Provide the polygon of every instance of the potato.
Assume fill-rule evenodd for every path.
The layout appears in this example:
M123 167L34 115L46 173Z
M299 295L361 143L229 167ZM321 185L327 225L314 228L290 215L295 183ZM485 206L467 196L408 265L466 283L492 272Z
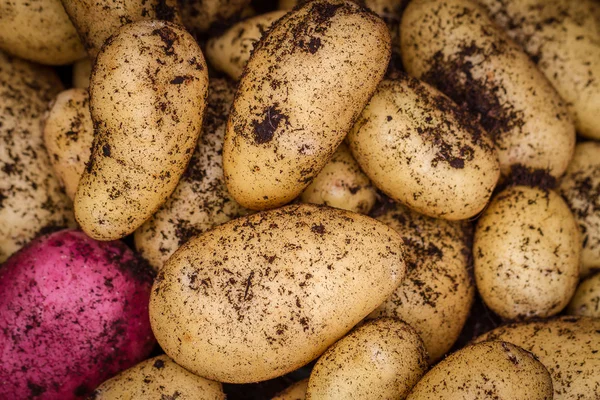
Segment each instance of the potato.
M509 175L514 165L520 165L533 170L545 170L554 177L559 177L566 169L573 154L575 142L575 129L565 104L556 91L523 50L492 22L484 9L473 0L415 0L410 2L403 15L400 31L403 63L408 73L431 84L479 117L481 125L495 140L503 175Z
M489 12L492 19L500 26L506 30L509 36L522 46L553 85L564 100L575 122L576 128L581 135L591 138L600 139L600 22L594 18L594 0L478 0Z
M552 377L554 392L554 400L596 400L600 389L600 352L600 319L596 319L581 317L564 317L546 320L524 323L515 323L500 327L480 337L476 341L491 340L501 340L509 342L531 352L546 366Z
M76 31L59 0L30 0L26 1L14 0L0 0L0 49L16 56L42 64L55 65L62 65L71 63L86 56L85 50L78 36Z
M222 149L227 117L236 90L233 84L223 79L211 79L204 126L194 154L187 169L173 194L161 208L134 233L136 248L145 259L156 269L160 269L166 261L178 248L192 237L248 212L233 200L227 191L224 180L222 165Z
M302 380L295 383L283 391L279 393L274 397L270 400L305 400L306 393L308 384L308 378L303 380Z
M582 281L579 285L567 309L567 313L571 315L590 316L588 317L600 318L600 273L596 273L596 274Z
M453 220L470 218L480 212L488 202L500 174L497 154L492 141L476 120L444 95L424 83L400 73L397 80L384 80L348 135L348 143L356 160L375 185L392 198L428 216Z
M376 218L398 232L403 237L405 261L408 269L407 277L388 299L368 317L373 318L384 316L393 317L403 320L415 329L423 340L432 363L438 360L449 351L457 339L467 319L474 297L474 283L472 276L470 259L472 232L469 222L454 222L430 218L410 210L399 204L389 205L389 208Z
M428 356L421 338L411 327L402 321L391 318L381 318L366 323L334 344L322 355L311 372L306 396L306 400L327 399L404 399L412 388L426 372L428 365Z
M54 172L70 199L74 197L81 176L90 157L90 153L93 140L93 124L89 109L89 95L86 89L70 89L60 93L53 102L45 118L43 133L44 141Z
M600 143L590 142L577 144L574 157L565 174L560 181L558 190L569 206L579 227L582 246L580 271L583 277L595 271L600 271L600 212L600 156Z
M90 57L95 59L106 41L110 36L117 33L120 27L134 22L146 20L160 20L172 22L180 22L180 17L178 13L176 0L117 0L107 1L85 0L61 0L64 8L75 26L81 38Z
M207 42L206 51L208 62L218 70L224 72L235 80L239 80L254 48L254 46L268 30L272 24L287 13L284 11L274 11L269 13L256 16L240 22L236 24L220 36L214 37Z
M74 199L75 216L84 231L97 240L109 240L121 238L133 232L158 210L175 189L192 155L201 129L208 88L207 68L201 51L192 36L177 25L159 21L142 21L124 26L103 48L96 61L90 84L90 109L95 128L91 157L83 174Z
M548 370L530 353L512 344L498 341L477 344L466 347L452 354L438 364L425 375L414 388L407 398L408 400L453 399L476 400L483 399L548 400L552 399L552 381Z
M554 191L522 186L515 186L498 193L478 221L475 233L473 248L475 278L478 290L487 306L500 316L507 319L522 319L536 317L547 317L557 314L567 305L576 288L579 276L580 239L577 225L565 202Z
M324 166L337 148L383 77L390 55L390 37L384 22L349 0L315 0L281 18L256 46L240 82L229 120L225 139L223 161L227 187L234 199L247 208L256 209L274 208L290 202L303 191Z
M342 142L330 160L301 195L301 202L317 204L322 204L368 215L376 200L376 190L371 184L370 180L361 170L359 166L352 156L347 146Z
M25 399L36 398L69 400L86 395L104 380L146 358L156 343L149 324L148 307L152 278L151 271L137 260L134 253L121 242L96 242L79 231L65 230L35 240L10 258L0 269L0 385L0 399Z
M71 203L60 187L58 180L53 176L50 162L43 143L41 120L48 103L62 88L61 82L52 70L0 53L0 263L40 233L63 227L75 227Z
M72 83L75 88L89 89L89 85L90 77L93 65L91 60L89 58L85 58L78 61L73 65L73 70Z
M214 25L232 18L242 13L250 4L251 0L179 0L179 4L183 22L190 31L205 32Z
M162 348L180 365L192 372L211 380L234 383L256 382L283 375L296 369L316 358L385 300L401 282L405 273L401 237L390 228L366 216L323 206L300 204L243 217L217 227L187 242L167 261L155 282L150 303L150 317L153 330Z

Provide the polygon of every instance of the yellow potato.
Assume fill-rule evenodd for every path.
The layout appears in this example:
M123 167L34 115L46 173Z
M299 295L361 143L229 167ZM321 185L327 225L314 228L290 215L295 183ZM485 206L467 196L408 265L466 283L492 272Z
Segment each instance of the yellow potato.
M183 22L190 31L205 32L210 28L217 23L229 20L243 13L246 8L250 5L251 0L180 0L179 3Z
M86 57L73 64L73 69L72 83L75 88L89 89L89 85L90 77L93 65L91 60Z
M600 273L596 273L596 274L582 281L579 285L567 309L567 313L571 315L587 316L596 318L600 318Z
M308 385L308 378L303 380L302 380L295 383L283 391L279 393L274 397L270 400L305 400L306 393Z

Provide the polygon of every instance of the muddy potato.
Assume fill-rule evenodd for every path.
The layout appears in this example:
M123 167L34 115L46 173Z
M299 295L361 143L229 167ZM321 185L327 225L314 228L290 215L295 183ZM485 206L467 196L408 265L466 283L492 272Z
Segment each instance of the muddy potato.
M308 383L308 378L297 382L293 384L283 391L279 393L274 397L270 400L305 400Z
M167 261L155 282L150 303L151 324L158 341L167 354L189 371L216 381L235 383L257 382L280 376L299 368L320 355L388 297L404 278L405 267L402 255L402 239L396 232L371 218L358 214L322 206L299 204L239 218L195 237L184 245Z
M180 0L178 1L183 22L190 31L205 32L209 30L213 25L227 21L239 15L243 14L245 9L250 5L251 0Z
M404 399L413 387L425 373L428 367L428 356L422 340L414 329L402 321L391 318L380 318L366 323L331 346L320 358L312 370L309 380L306 400L329 399Z
M91 60L87 57L81 60L80 60L73 64L72 86L76 88L88 89L89 85L90 77L93 65Z
M240 82L229 120L225 139L223 160L226 182L230 193L243 206L253 209L269 209L288 203L301 193L324 166L339 145L382 78L390 58L390 36L385 24L373 14L349 0L315 0L287 14L277 22L256 46Z
M579 285L567 309L567 313L571 315L587 316L596 318L600 318L600 273L596 273L596 274L582 281Z
M180 26L160 21L142 21L125 26L105 45L97 58L90 82L90 110L95 129L91 157L83 174L74 199L75 216L84 231L96 240L109 240L121 238L133 232L158 210L175 189L193 153L201 128L207 93L208 81L207 68L201 51L192 36Z
M486 11L473 0L413 0L408 6L403 15L400 31L403 63L408 73L433 85L450 97L458 104L466 106L472 113L478 116L483 127L495 141L503 175L510 175L513 165L521 165L530 169L544 169L557 178L564 173L573 154L575 142L575 129L565 104L556 91L523 50L508 37L487 15Z

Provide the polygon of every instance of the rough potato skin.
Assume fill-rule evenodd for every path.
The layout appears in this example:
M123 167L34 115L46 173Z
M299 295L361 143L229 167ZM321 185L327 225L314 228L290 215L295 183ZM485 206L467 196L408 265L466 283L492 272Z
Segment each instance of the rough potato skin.
M297 382L293 384L283 391L279 393L274 397L270 400L305 400L308 383L308 378Z
M48 104L62 88L60 81L54 72L49 69L0 53L0 263L40 233L63 227L75 227L71 202L61 189L58 181L53 175L51 165L43 143L42 118Z
M600 272L594 275L589 277L581 282L576 290L575 294L571 300L567 309L567 313L570 315L589 316L588 317L600 318Z
M153 330L162 348L180 365L198 375L221 382L244 383L261 381L283 375L304 365L317 357L372 311L401 283L405 273L401 237L390 228L366 216L323 206L300 204L242 217L219 226L189 241L168 260L155 281L150 303L150 317Z
M503 175L510 175L513 165L521 165L531 169L547 170L554 178L560 177L566 169L573 154L575 143L575 128L565 104L556 91L523 50L508 37L488 16L485 10L473 0L413 0L403 14L400 31L402 48L402 59L408 73L431 84L478 117L482 126L495 140Z
M251 0L178 0L183 22L188 29L193 32L205 32L217 23L226 21L242 13L243 9L250 4Z
M74 201L76 219L87 234L98 240L112 240L127 236L144 223L167 199L176 187L194 151L201 129L208 88L207 68L201 51L192 37L180 26L160 21L142 21L126 26L106 43L98 57L92 73L90 89L90 109L94 126L94 139L91 157L82 176Z
M227 186L233 197L243 206L253 209L269 209L288 203L300 194L325 165L347 133L375 90L385 71L390 57L390 37L386 24L375 15L353 2L344 0L316 0L296 9L277 21L256 46L242 77L229 119L224 148L224 169Z
M405 399L412 388L426 372L428 367L428 356L422 340L413 328L401 321L391 318L382 318L365 323L330 347L320 358L311 372L306 396L306 400L337 399Z

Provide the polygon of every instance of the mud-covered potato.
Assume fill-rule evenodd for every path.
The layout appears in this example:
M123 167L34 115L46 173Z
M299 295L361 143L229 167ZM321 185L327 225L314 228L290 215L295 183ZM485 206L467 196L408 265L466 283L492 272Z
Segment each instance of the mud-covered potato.
M279 393L274 397L270 400L305 400L306 397L306 393L308 385L308 378L297 382L293 384L287 388L283 391Z
M257 44L240 82L229 120L225 139L223 160L226 182L230 193L243 206L253 209L265 209L277 207L289 202L299 195L326 164L375 90L387 67L390 55L390 38L387 26L377 17L350 0L315 0L287 14L276 22L271 29Z
M587 316L596 318L600 318L600 273L596 273L596 274L580 282L575 293L568 306L567 313L571 315Z
M225 22L239 15L243 14L244 9L250 4L251 0L180 0L178 1L183 22L190 31L194 32L203 32L207 31L214 25Z
M238 218L192 239L180 248L164 265L155 282L150 303L150 317L153 330L162 349L180 365L198 375L221 382L242 383L262 381L288 373L316 358L385 300L401 282L406 272L402 254L402 237L380 222L363 215L323 206L300 204Z
M80 60L73 64L72 79L72 84L74 88L88 89L89 87L90 78L93 65L91 60L87 57L81 60Z
M160 21L141 21L124 27L106 43L96 60L90 83L90 109L95 131L91 156L79 184L74 200L75 216L84 231L93 238L100 240L118 239L131 233L140 226L163 204L175 189L193 153L201 129L208 88L207 68L201 51L193 37L180 26Z

